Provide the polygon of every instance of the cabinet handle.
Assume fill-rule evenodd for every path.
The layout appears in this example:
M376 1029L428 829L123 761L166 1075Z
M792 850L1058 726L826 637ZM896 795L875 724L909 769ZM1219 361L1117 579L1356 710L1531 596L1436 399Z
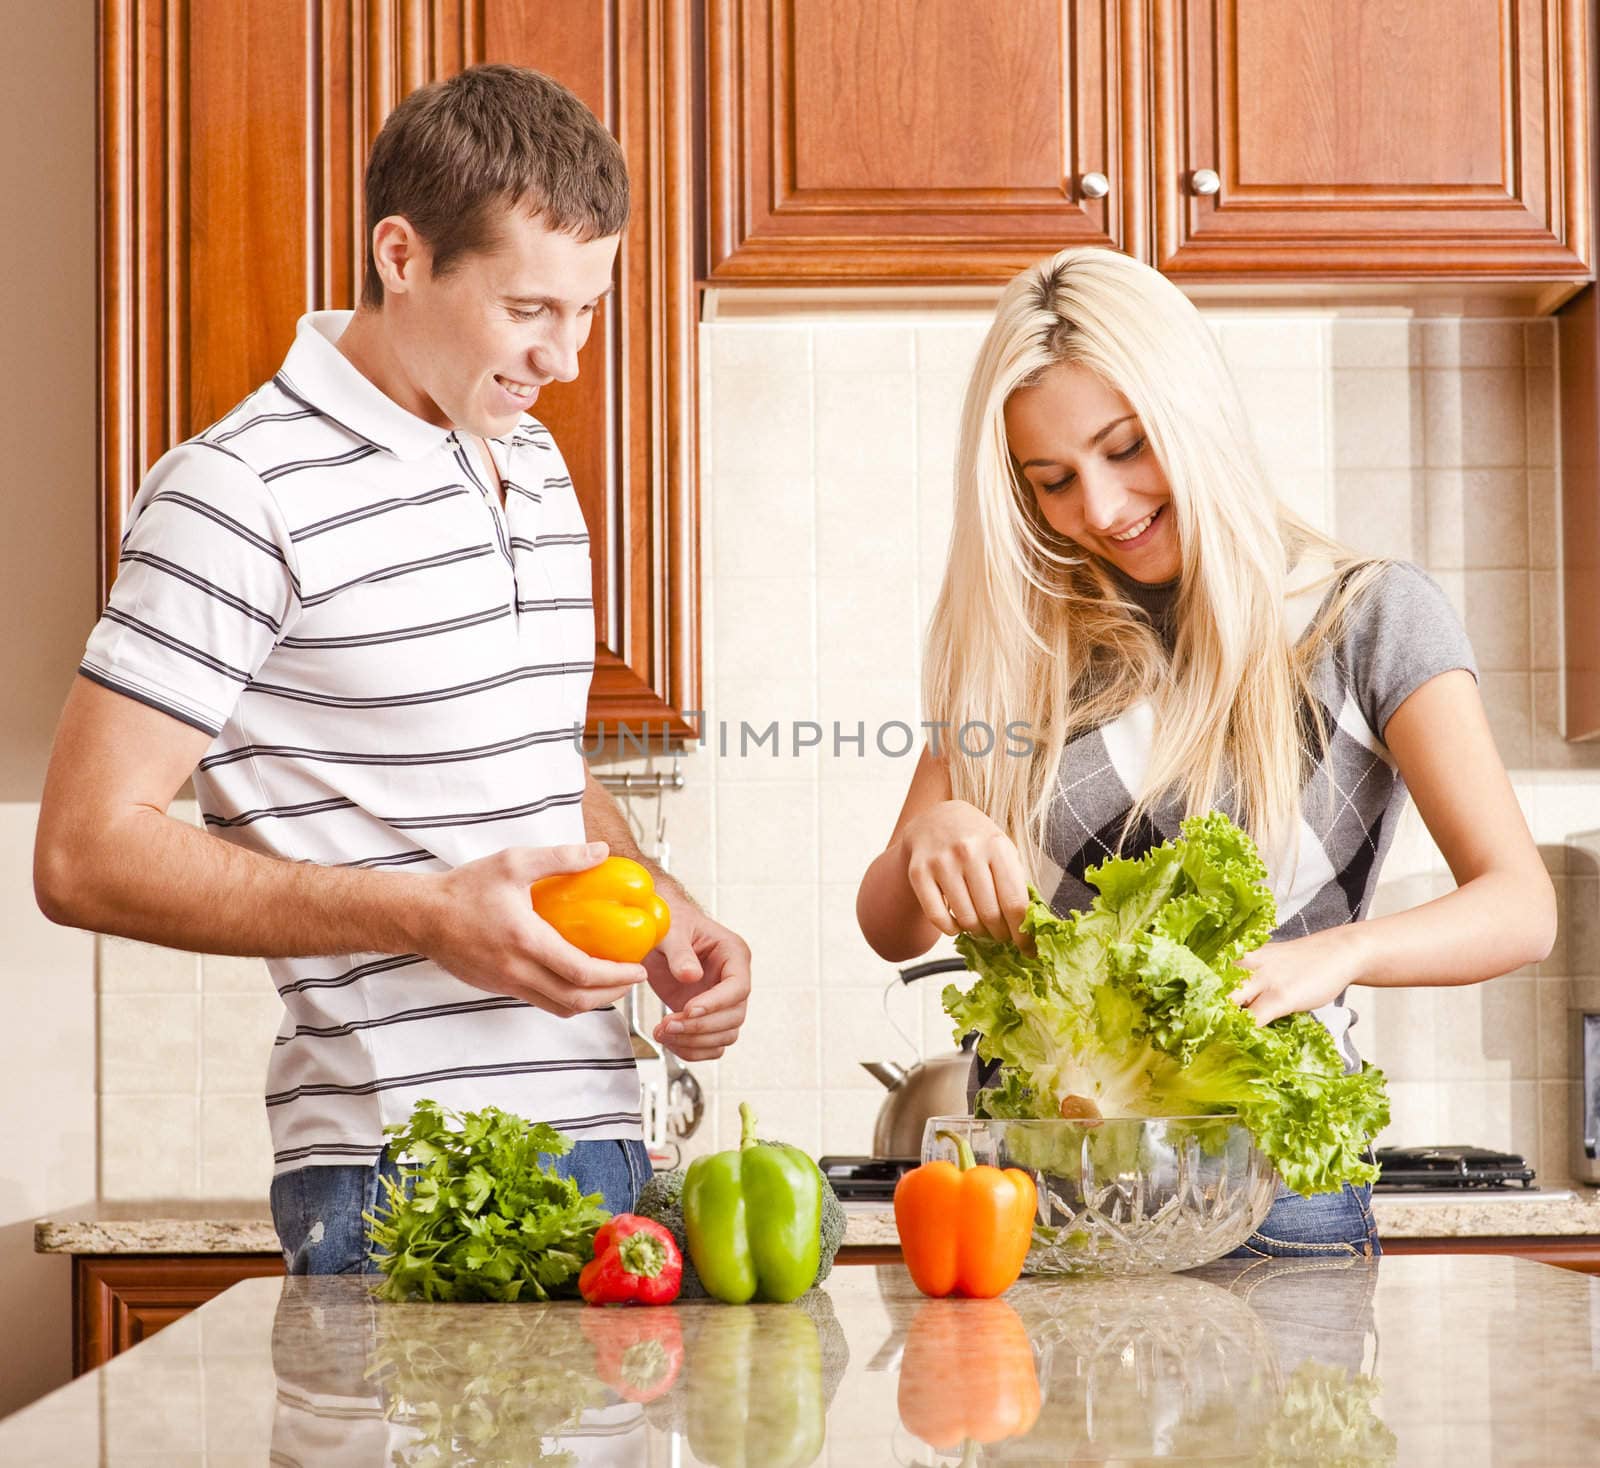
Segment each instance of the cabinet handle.
M1210 169L1198 169L1191 175L1191 190L1198 195L1208 196L1218 193L1220 189L1220 179L1218 174Z
M1083 196L1090 199L1099 199L1105 197L1109 191L1109 183L1107 178L1103 173L1091 172L1082 176L1080 183L1080 191Z

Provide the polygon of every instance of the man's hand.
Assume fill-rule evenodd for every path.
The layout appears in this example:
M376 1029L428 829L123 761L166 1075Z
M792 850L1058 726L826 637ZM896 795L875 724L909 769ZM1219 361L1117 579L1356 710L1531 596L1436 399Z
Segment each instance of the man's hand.
M646 977L644 966L609 962L590 957L566 941L533 911L528 889L535 880L558 873L586 870L604 859L608 851L604 842L545 848L511 847L439 876L438 898L418 917L418 950L462 981L489 992L509 995L564 1018L612 1005Z
M736 1038L745 1019L750 988L751 955L747 944L732 931L714 921L690 901L673 902L673 922L665 939L644 961L650 984L669 1012L654 1032L654 1039L685 1061L717 1059Z

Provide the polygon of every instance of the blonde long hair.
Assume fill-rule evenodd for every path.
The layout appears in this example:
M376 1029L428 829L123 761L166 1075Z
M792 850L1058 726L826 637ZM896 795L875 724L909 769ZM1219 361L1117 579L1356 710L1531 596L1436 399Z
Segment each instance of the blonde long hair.
M926 716L958 730L969 722L995 730L1022 720L1035 747L1030 758L1008 755L998 737L987 755L945 740L953 795L980 808L1016 841L1030 873L1039 872L1062 751L1067 741L1148 700L1155 713L1152 753L1123 834L1156 806L1175 798L1189 815L1207 811L1231 790L1240 818L1272 866L1295 861L1303 781L1328 737L1316 718L1303 730L1299 710L1311 696L1310 672L1351 604L1384 564L1358 557L1280 504L1266 480L1241 401L1209 329L1188 299L1160 273L1112 250L1069 249L1021 273L1005 289L966 390L957 457L953 530L945 574L929 629L923 677ZM1182 559L1171 657L1098 560L1046 524L1009 448L1003 415L1007 399L1059 362L1088 368L1127 398L1167 479ZM1297 646L1285 628L1288 570L1300 563L1327 563L1322 585L1338 582L1340 591Z

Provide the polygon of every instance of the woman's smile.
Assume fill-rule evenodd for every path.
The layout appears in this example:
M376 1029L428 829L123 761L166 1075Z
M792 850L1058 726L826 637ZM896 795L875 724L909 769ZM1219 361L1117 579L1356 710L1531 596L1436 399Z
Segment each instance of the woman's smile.
M1117 542L1125 548L1130 549L1142 544L1160 516L1164 507L1157 507L1135 525L1126 531L1111 535L1111 539Z

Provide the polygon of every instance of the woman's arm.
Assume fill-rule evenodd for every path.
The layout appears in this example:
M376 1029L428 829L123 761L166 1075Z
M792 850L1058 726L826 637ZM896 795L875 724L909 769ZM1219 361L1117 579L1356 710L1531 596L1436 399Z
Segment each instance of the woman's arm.
M856 917L869 946L888 962L902 962L925 953L942 933L950 937L962 929L1016 942L1021 938L1020 922L1028 907L1027 883L1015 845L992 820L967 802L954 800L946 763L924 749L888 846L867 869L858 893Z
M1393 714L1382 735L1428 829L1458 885L1455 891L1406 911L1267 946L1243 960L1255 975L1234 994L1263 1025L1283 1014L1315 1008L1332 1000L1349 982L1381 987L1469 984L1501 975L1547 956L1557 934L1554 891L1493 742L1476 683L1468 672L1457 670L1438 675L1416 689Z

